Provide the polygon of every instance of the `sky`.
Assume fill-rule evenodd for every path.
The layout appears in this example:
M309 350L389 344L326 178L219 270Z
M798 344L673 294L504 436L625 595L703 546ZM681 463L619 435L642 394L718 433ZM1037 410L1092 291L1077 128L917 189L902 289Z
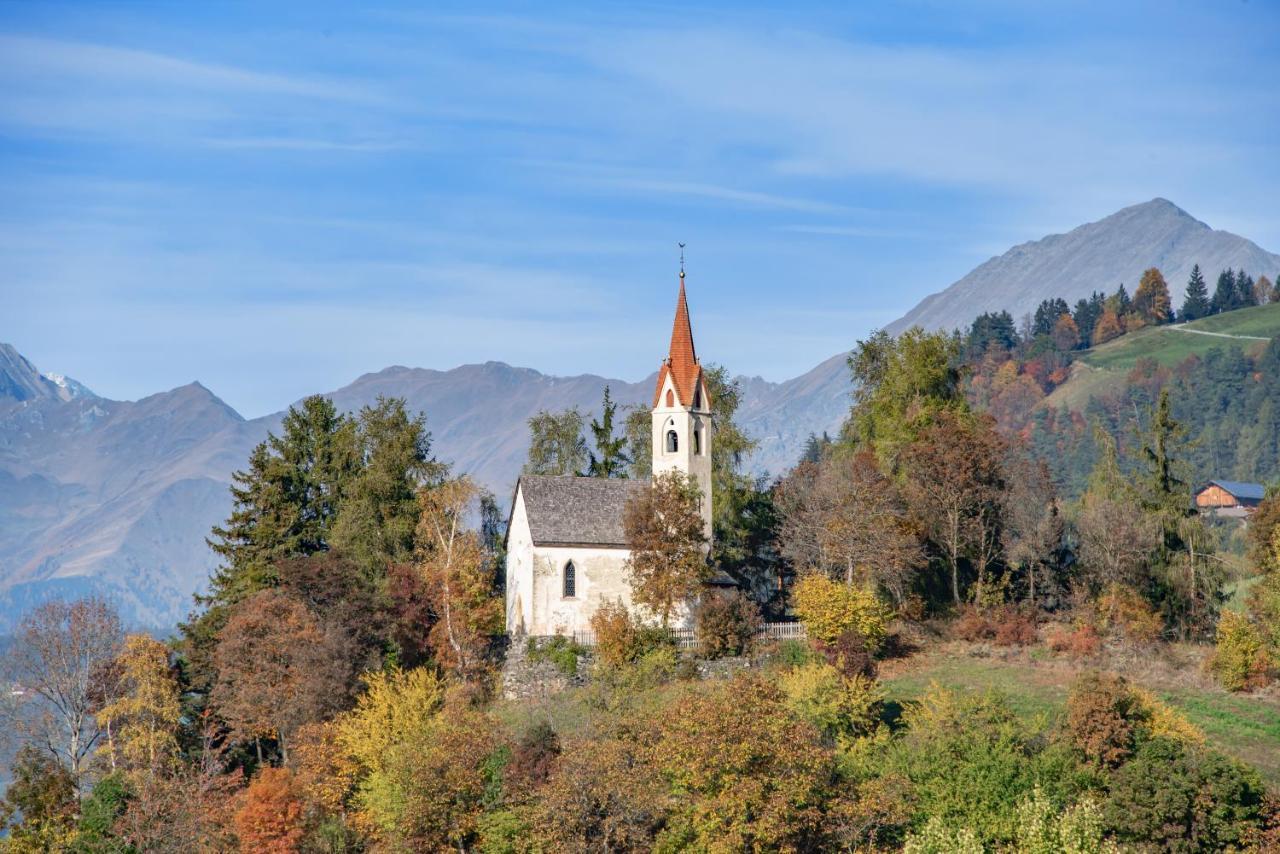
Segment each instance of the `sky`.
M131 400L197 379L249 418L394 364L442 369L494 359L558 374L594 373L636 381L654 371L664 353L676 294L680 242L685 242L688 293L700 358L775 381L804 373L1006 249L1161 195L1202 220L1280 252L1280 1L1125 3L906 2L891 4L587 4L55 3L0 2L0 336L44 370L68 374L106 397Z

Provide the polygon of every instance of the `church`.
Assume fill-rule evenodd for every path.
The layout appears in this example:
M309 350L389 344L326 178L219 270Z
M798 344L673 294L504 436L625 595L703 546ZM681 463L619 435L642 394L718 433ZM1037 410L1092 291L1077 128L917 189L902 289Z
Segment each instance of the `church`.
M506 569L506 613L508 633L514 637L564 635L588 631L590 619L602 602L620 600L629 610L633 604L625 565L629 556L623 522L625 505L638 491L650 488L650 480L524 475L516 485L508 526ZM702 494L701 510L709 543L711 535L711 446L714 431L705 379L695 351L682 269L679 280L679 292L668 354L659 370L652 405L652 471L655 475L674 470L693 476Z

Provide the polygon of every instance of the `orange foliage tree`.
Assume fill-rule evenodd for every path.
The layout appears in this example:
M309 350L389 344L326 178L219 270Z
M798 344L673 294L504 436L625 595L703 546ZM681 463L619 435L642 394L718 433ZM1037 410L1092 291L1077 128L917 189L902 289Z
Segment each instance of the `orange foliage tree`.
M678 605L692 598L710 572L705 551L706 538L703 519L699 511L701 497L696 483L679 471L655 475L650 489L640 491L628 501L624 511L624 528L631 553L625 565L632 587L634 602L648 609L661 618L665 627Z
M321 719L341 708L349 695L353 677L351 656L340 635L325 632L310 611L300 602L277 588L262 591L238 604L221 633L215 655L218 677L210 700L238 739L257 742L260 738L275 738L287 763L290 736L303 724Z
M292 854L299 851L305 834L304 819L304 801L300 789L289 769L264 767L242 794L240 808L235 812L234 820L241 851L268 854Z

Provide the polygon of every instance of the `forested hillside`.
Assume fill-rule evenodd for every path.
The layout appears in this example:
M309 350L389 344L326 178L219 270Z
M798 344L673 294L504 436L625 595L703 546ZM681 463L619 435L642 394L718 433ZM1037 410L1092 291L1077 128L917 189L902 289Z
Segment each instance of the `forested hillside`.
M1268 752L1280 730L1280 492L1270 492L1242 532L1200 515L1188 500L1197 418L1178 397L1234 377L1247 384L1219 397L1224 413L1272 398L1260 375L1280 359L1275 340L1254 357L1234 348L1197 357L1199 366L1125 380L1135 424L1103 423L1093 453L1079 498L1057 483L1036 433L1046 386L1066 381L1083 340L1112 324L1116 340L1171 319L1154 272L1131 302L1103 297L1092 327L1051 301L1025 335L1005 315L980 319L966 336L916 330L862 340L848 361L857 396L840 432L812 440L803 460L775 482L753 478L743 465L752 442L737 422L740 388L721 370L706 376L717 425L711 456L714 536L708 555L696 483L668 473L629 499L623 518L635 610L604 602L590 619L590 638L510 636L503 624L503 510L435 454L424 423L395 398L347 414L319 395L296 405L236 473L231 515L209 533L220 565L191 617L167 643L125 631L111 604L94 598L39 606L26 616L6 662L11 685L5 729L21 744L1 807L10 851L864 851L951 852L1274 851L1280 843L1280 765ZM635 430L603 389L599 409L538 412L531 420L527 472L618 478L647 473L648 430ZM1020 426L1008 390L1038 390ZM692 633L671 629L674 604L692 603ZM789 639L773 640L764 619L787 621ZM1115 443L1108 432L1133 426L1131 439Z

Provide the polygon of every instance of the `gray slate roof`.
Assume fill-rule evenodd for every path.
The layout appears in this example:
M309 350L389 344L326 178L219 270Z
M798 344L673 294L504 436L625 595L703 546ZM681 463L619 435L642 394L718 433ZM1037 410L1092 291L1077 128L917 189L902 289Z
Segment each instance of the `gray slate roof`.
M1209 482L1218 486L1238 499L1247 499L1261 501L1265 496L1265 488L1263 484L1218 480L1213 480Z
M625 504L634 493L649 486L649 480L629 480L565 476L538 476L526 475L520 479L518 488L522 493L534 545L575 545L626 548L623 517Z

